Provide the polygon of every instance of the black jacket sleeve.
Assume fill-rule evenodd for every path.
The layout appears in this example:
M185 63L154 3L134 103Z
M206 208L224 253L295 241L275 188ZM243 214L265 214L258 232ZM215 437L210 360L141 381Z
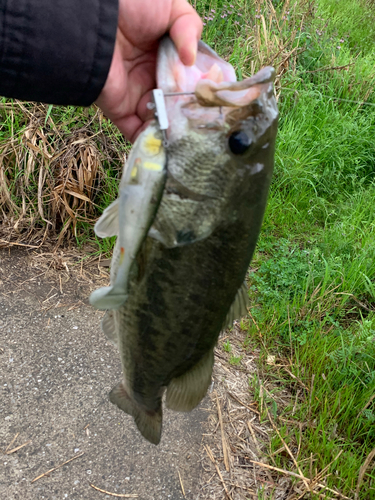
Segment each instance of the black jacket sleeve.
M118 0L0 0L0 95L26 100L39 101L57 104L89 105L97 98L106 80L113 53L117 26Z

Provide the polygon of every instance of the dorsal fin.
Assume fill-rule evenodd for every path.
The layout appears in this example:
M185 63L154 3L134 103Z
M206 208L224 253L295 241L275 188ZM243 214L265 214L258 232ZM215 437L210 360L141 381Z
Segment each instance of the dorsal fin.
M223 325L223 329L232 327L234 321L241 318L247 314L247 308L249 300L247 287L245 281L241 286L236 295L235 299L230 308L227 315Z

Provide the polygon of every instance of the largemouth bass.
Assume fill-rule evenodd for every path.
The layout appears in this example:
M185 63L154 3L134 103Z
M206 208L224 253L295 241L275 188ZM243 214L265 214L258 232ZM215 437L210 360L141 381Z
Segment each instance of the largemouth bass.
M102 237L117 235L111 268L111 285L95 291L89 299L96 308L108 310L102 321L102 330L119 348L124 378L110 393L110 400L126 413L132 415L142 435L152 443L159 444L162 427L162 397L166 390L166 407L179 411L190 411L200 403L210 384L214 358L213 350L221 330L246 313L247 291L244 281L260 231L273 169L278 113L273 91L274 69L264 68L251 78L237 82L233 68L206 45L200 42L196 63L193 67L185 67L179 59L175 46L168 37L160 42L157 66L157 84L164 94L169 124L166 145L157 120L151 123L137 139L126 164L120 186L119 199L106 210L96 226L96 233Z

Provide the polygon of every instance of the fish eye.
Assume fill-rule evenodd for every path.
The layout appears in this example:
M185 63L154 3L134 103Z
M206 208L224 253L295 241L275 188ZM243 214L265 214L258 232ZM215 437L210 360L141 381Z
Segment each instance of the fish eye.
M243 131L235 131L229 136L228 141L229 148L231 152L235 155L240 155L245 153L251 145L252 141L250 137Z

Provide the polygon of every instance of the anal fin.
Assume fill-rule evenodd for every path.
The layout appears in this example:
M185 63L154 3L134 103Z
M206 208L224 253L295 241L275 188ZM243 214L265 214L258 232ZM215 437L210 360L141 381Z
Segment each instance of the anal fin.
M213 350L210 350L196 365L182 376L172 379L167 388L166 401L167 407L173 410L186 412L190 411L198 405L205 395L211 382L212 371L214 362L214 355Z
M109 395L109 398L111 402L119 407L124 412L132 416L142 436L150 442L155 445L159 444L161 438L162 424L162 409L161 400L159 407L156 411L148 411L140 407L128 394L122 381L118 385L113 388Z
M241 318L247 314L247 309L249 300L248 296L248 292L246 283L244 282L239 289L236 295L235 299L230 308L226 317L225 321L223 325L223 329L232 327L234 321Z

